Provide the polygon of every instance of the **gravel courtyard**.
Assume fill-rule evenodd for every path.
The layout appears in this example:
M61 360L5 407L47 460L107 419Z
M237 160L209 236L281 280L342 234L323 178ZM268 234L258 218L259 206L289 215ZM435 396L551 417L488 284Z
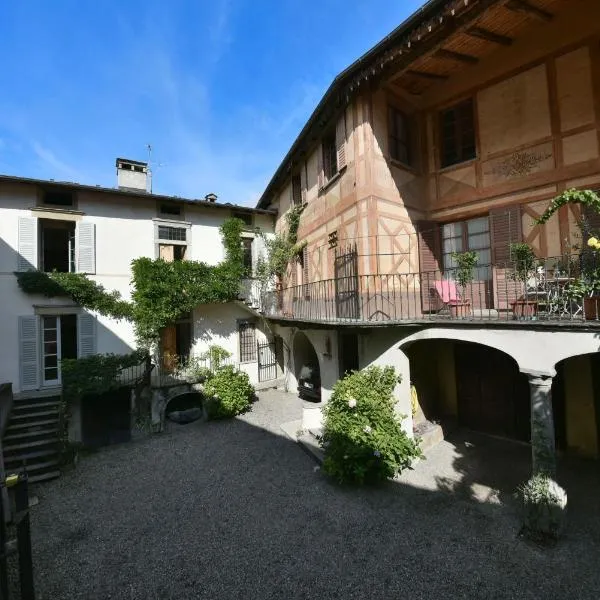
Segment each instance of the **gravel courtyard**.
M477 445L460 438L437 446L412 472L378 490L341 489L329 482L299 446L282 435L280 424L300 417L300 402L281 392L264 392L249 414L233 421L170 427L168 432L148 439L107 449L84 458L75 470L35 491L40 503L32 509L32 531L37 594L40 599L213 599L446 598L598 598L600 594L600 529L598 479L576 489L567 538L555 549L543 550L517 539L518 522L506 479L521 477L516 456L506 455L504 475L492 442L476 454ZM526 448L515 446L515 454L526 458ZM489 492L500 481L500 493Z

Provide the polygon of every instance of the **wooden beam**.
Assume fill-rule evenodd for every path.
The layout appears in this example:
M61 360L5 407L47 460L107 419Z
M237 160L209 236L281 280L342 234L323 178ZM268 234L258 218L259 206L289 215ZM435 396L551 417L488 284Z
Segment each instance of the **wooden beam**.
M554 15L532 4L526 0L509 0L506 5L506 8L515 12L521 12L545 21L548 22L553 20Z
M409 75L425 79L434 80L447 80L449 76L440 74L420 71L410 69L405 72Z
M452 51L442 48L435 53L436 57L437 56L462 63L469 64L473 65L479 62L478 58L470 55Z
M467 29L465 33L470 36L475 37L494 43L501 45L508 46L512 44L513 40L512 38L502 35L496 33L485 29L480 27L472 27Z

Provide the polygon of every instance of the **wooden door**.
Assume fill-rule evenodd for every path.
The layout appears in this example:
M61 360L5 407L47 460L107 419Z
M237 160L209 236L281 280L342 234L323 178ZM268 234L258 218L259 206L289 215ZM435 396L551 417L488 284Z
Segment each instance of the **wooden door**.
M526 377L520 373L517 366L512 359L503 353L477 344L456 343L455 354L459 420L462 425L474 430L519 440L526 441L530 440L529 389Z
M177 343L176 326L172 325L165 328L161 331L161 345L162 367L167 372L173 372L177 366Z

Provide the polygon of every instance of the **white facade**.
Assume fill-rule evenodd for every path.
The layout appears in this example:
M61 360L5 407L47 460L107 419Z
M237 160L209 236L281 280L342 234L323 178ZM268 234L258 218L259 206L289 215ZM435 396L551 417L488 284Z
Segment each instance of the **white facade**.
M225 257L219 229L224 220L232 216L231 210L222 206L192 205L149 195L128 195L84 188L64 188L64 194L73 193L74 206L44 205L44 191L58 188L23 181L1 181L0 186L0 302L0 382L12 382L15 393L57 387L61 376L50 366L46 373L43 367L56 363L44 349L55 351L52 329L76 322L77 356L95 353L127 353L136 348L133 324L88 313L65 298L49 298L25 294L19 289L14 272L34 268L42 270L43 239L41 232L61 228L68 232L59 234L69 238L69 269L85 273L108 291L117 290L125 300L130 298L131 260L140 257L158 258L159 254L159 226L184 229L186 241L178 244L186 246L185 258L215 265ZM236 324L241 318L252 318L252 313L234 303L195 310L192 349L201 352L209 338L201 332L221 330L209 339L238 355L238 335ZM267 233L273 229L272 215L254 213L252 225ZM181 215L165 214L173 206L181 207ZM252 244L253 253L259 249L259 237ZM257 369L248 364L244 368L254 375ZM211 325L206 314L214 314L216 321ZM47 343L44 347L44 328Z

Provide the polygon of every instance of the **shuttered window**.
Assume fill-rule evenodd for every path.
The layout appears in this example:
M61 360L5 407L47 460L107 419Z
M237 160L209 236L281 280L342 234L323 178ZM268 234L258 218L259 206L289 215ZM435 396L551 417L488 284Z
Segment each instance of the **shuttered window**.
M406 165L410 165L410 141L408 119L404 113L393 107L389 107L388 114L389 140L389 148L390 158Z
M502 266L512 261L510 246L513 243L517 243L522 241L522 230L520 206L510 206L492 210L489 215L491 235L492 253L492 259L494 264L498 266Z
M475 280L483 280L489 277L489 266L491 262L491 250L489 220L487 216L464 221L451 223L442 225L442 251L444 271L452 271L458 266L452 254L456 252L476 251L478 258L478 267L475 271Z
M326 182L336 175L338 171L337 166L337 153L335 132L332 132L323 138L322 143L322 153L323 171Z
M302 204L302 185L300 173L292 176L292 205L297 206Z
M475 133L474 120L474 108L472 99L443 111L440 118L442 156L441 154L441 166L445 167L474 159L476 155Z

